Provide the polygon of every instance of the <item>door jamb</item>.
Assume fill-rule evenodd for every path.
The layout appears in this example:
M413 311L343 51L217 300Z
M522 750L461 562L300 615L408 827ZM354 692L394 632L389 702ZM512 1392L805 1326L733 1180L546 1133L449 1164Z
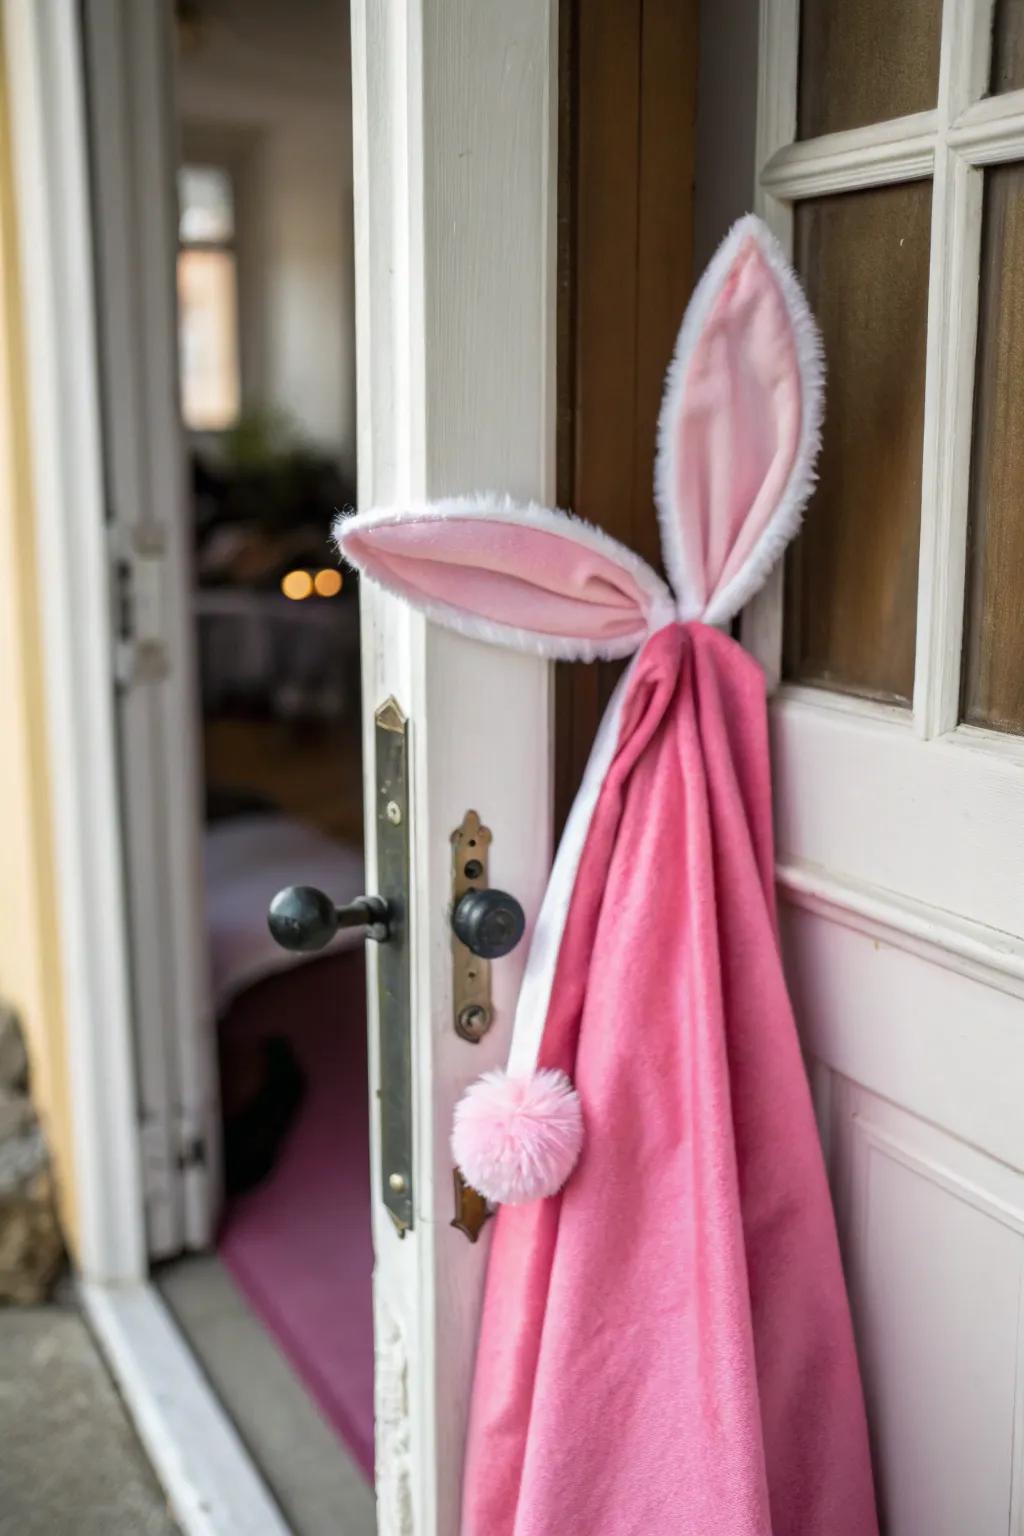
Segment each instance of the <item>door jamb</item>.
M214 1018L203 908L199 708L191 574L192 516L186 481L186 450L178 403L176 284L177 226L173 19L166 4L125 0L82 0L81 17L96 271L98 354L110 560L129 589L114 644L119 665L117 725L135 1061L148 1252L153 1260L210 1245L221 1186L219 1103Z
M135 1087L113 681L112 635L98 378L92 235L78 7L61 0L2 0L30 401L30 455L38 529L44 657L58 912L58 956L62 975L71 1105L79 1268L89 1280L122 1283L142 1280L147 1272L141 1158Z
M16 199L29 399L31 472L38 529L48 736L59 904L56 962L62 973L69 1071L81 1302L185 1536L246 1536L254 1530L285 1536L289 1529L247 1451L147 1275L140 1139L136 1101L113 685L114 667L98 378L95 293L79 9L63 0L0 0Z

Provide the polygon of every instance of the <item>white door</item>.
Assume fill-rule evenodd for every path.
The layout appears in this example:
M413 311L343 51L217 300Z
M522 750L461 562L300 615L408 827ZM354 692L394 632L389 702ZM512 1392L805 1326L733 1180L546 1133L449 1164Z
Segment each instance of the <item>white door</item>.
M488 488L550 503L554 486L555 195L557 5L551 0L408 0L353 0L359 447L360 508ZM377 1123L372 1145L377 1355L377 1485L381 1536L453 1536L457 1530L463 1435L489 1230L474 1243L451 1224L456 1212L449 1135L454 1101L480 1070L503 1061L526 944L493 965L494 1024L477 1045L456 1035L452 1008L451 835L472 809L491 830L489 880L519 898L530 920L536 914L550 858L551 755L549 674L546 664L438 630L378 592L363 588L363 634L369 891L375 890L374 713L391 696L408 721L410 772L413 1226L401 1236L384 1207ZM376 1012L370 1007L372 1103L381 1087Z
M787 573L748 612L744 634L782 684L772 706L779 871L786 952L828 1154L861 1352L884 1526L890 1536L997 1536L1024 1531L1024 876L1024 459L1020 454L1024 361L1020 279L1024 250L1024 60L1019 7L990 0L928 0L896 6L762 0L757 166L759 208L793 251L822 324L829 371L821 484Z

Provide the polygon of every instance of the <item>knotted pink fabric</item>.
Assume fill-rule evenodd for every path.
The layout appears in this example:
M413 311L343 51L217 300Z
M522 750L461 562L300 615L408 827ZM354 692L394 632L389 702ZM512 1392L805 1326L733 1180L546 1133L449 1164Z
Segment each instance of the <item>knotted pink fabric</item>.
M584 1107L586 1134L580 1165L565 1188L550 1199L499 1209L490 1261L469 1428L462 1536L871 1536L877 1531L861 1391L827 1185L777 943L765 698L761 670L731 639L700 624L671 624L652 637L638 660L623 709L616 751L590 822L560 950L539 1064L571 1075Z

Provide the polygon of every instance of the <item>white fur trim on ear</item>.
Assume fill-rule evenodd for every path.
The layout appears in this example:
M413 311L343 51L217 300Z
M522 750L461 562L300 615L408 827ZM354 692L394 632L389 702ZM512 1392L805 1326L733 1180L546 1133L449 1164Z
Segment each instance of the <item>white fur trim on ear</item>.
M732 226L701 278L689 303L666 377L665 393L659 418L655 481L655 493L666 569L678 597L678 617L684 621L699 618L710 624L723 624L733 617L763 584L784 549L799 528L803 510L816 482L815 463L820 446L824 396L825 363L820 335L802 288L778 242L759 218L748 214ZM676 431L690 360L739 249L748 238L753 238L780 288L792 327L801 391L801 432L791 471L776 508L743 566L706 607L687 570L675 498L676 470Z
M645 638L675 619L673 599L664 582L641 557L600 529L569 513L535 504L517 504L509 497L485 493L393 508L376 509L357 514L340 514L333 526L334 540L343 558L358 569L360 562L352 557L346 547L349 535L378 527L440 520L493 521L534 528L594 550L629 574L650 600L646 634L598 641L582 637L556 636L510 626L460 609L437 599L416 600L415 606L431 620L470 637L554 659L620 659L639 649ZM407 601L409 595L371 571L368 578Z

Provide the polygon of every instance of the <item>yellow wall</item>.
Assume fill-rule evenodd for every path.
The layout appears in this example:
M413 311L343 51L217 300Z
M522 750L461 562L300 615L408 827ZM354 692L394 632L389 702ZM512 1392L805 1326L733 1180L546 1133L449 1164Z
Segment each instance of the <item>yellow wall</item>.
M50 1141L65 1232L73 1239L74 1223L70 1101L57 940L53 846L50 814L49 771L43 685L37 556L27 431L27 406L6 78L0 38L0 998L15 1007L28 1036L34 1098Z

